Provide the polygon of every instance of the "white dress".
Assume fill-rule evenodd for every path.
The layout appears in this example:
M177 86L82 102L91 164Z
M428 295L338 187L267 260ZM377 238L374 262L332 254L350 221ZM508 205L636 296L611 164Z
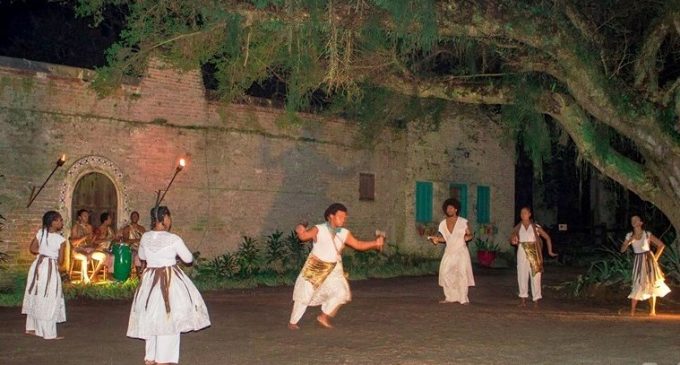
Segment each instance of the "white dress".
M147 267L144 272L133 301L129 321L127 336L136 338L149 339L155 336L175 335L184 332L199 330L211 325L206 306L201 295L189 278L181 269L176 266L176 257L179 256L183 261L188 263L193 260L192 255L180 237L172 233L161 231L149 231L142 236L138 253L140 258L147 261Z
M641 238L632 242L633 250L635 254L635 258L632 276L632 289L628 298L638 300L646 300L653 296L658 297L662 297L669 293L671 289L664 283L664 276L650 249L650 244L649 233L644 231ZM630 239L632 233L628 233L626 240Z
M344 275L341 257L341 253L346 239L349 233L347 229L341 228L333 238L327 224L320 224L316 226L318 230L317 237L310 254L315 256L325 262L337 262L333 270L317 289L308 281L304 278L301 272L297 278L294 288L293 297L293 301L309 306L327 306L332 309L338 305L344 304L351 301L351 293L349 285Z
M439 231L446 241L446 248L440 264L439 275L439 285L443 287L446 302L457 302L464 304L469 302L468 295L468 287L475 285L472 269L470 255L464 238L467 227L467 220L459 216L453 229L450 233L447 227L446 220L442 221L439 226Z
M49 233L42 229L36 234L39 244L39 254L33 262L29 270L22 308L22 313L28 316L28 321L35 322L31 324L27 323L27 330L34 330L38 336L49 338L56 338L56 323L66 322L65 303L62 288L62 283L57 260L61 246L65 241L64 237L57 233Z

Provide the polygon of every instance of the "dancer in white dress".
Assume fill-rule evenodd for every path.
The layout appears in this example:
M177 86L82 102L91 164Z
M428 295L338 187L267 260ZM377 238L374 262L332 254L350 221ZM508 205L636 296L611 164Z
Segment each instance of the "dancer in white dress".
M151 209L152 230L142 236L138 253L141 259L148 263L133 301L130 315L127 336L146 340L145 364L150 365L156 364L179 363L180 333L199 330L211 325L207 309L201 295L191 281L176 264L176 256L186 263L192 263L193 256L179 236L169 232L172 222L169 210L164 205Z
M317 320L324 328L332 328L331 320L337 313L340 306L351 300L351 292L343 270L341 253L344 247L348 246L359 251L364 251L373 249L381 250L384 244L384 235L378 235L374 241L359 241L347 229L343 228L347 217L347 208L339 203L334 203L327 208L324 214L326 222L312 227L308 229L302 224L297 225L295 230L299 239L304 242L313 241L313 248L296 281L293 294L294 304L288 326L292 330L299 329L298 323L308 306L321 306L322 313L317 316Z
M526 299L528 298L529 284L529 280L531 284L532 298L535 307L538 307L538 301L542 299L541 282L543 267L543 241L545 241L548 251L549 256L554 257L558 256L553 251L551 238L540 225L533 222L532 217L532 210L528 207L523 207L520 211L521 222L514 227L512 232L510 241L512 245L518 246L517 255L517 270L520 304L518 304L522 307L526 306Z
M658 264L658 260L664 250L665 246L663 242L649 232L643 230L643 222L639 215L634 215L631 219L631 224L633 228L633 232L629 232L626 236L625 240L620 249L623 254L631 245L635 254L635 258L633 270L632 290L628 298L631 299L631 308L630 315L634 317L638 301L643 300L651 299L649 315L655 316L656 297L663 297L670 292L670 288L664 283L664 275ZM651 249L652 245L656 247L656 254L653 253Z
M440 222L438 230L439 235L427 237L435 245L442 243L446 244L445 251L440 264L439 275L439 285L443 287L445 298L439 303L451 303L458 302L462 304L469 304L468 293L468 288L475 285L470 256L467 245L467 241L471 240L473 236L469 227L467 219L457 216L460 209L460 204L458 200L451 198L443 202L442 209L447 218Z
M58 233L63 227L63 220L59 213L52 211L48 211L43 215L41 228L31 242L30 251L38 255L30 267L27 279L27 284L23 301L22 314L27 314L26 333L48 339L61 339L64 337L58 337L56 324L66 322L65 304L59 267L63 262L64 256L65 238Z

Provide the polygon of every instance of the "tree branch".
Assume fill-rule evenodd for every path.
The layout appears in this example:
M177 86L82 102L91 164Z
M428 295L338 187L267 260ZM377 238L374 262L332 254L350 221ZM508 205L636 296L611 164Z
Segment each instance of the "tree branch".
M657 93L658 87L657 56L660 47L670 31L674 20L680 17L680 11L675 11L664 15L658 19L652 24L644 41L639 55L635 64L635 80L634 85L645 90L649 94Z

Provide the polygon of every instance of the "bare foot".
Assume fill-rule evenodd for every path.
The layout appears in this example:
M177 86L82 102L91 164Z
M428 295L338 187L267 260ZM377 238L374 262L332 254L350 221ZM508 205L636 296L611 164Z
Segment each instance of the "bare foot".
M288 324L288 329L293 330L299 330L300 328L297 324L289 323Z
M635 316L635 311L630 311L630 315L631 317Z
M36 336L36 334L34 330L29 330L31 331L26 331L25 334L28 335L32 336Z
M517 305L520 307L526 307L526 300L525 298L521 298L520 301L521 302Z
M316 318L320 325L324 327L329 329L333 328L333 327L330 322L328 316L324 314L321 314L316 317Z
M153 360L145 360L144 363L146 365L157 365L157 363Z
M533 301L533 307L534 309L538 309L539 308L539 304L538 299L537 301Z
M656 316L656 313L655 312L651 312L650 311L649 316Z

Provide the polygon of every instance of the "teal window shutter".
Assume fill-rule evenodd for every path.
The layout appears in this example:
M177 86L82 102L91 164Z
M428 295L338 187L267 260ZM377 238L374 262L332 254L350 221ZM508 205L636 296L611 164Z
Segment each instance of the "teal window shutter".
M491 222L490 215L490 187L486 186L477 186L477 224L487 224Z
M468 212L468 188L466 184L452 183L450 186L450 197L457 199L460 203L461 207L460 209L459 216L467 218Z
M426 182L416 181L416 222L432 222L433 200L433 184L430 182Z

